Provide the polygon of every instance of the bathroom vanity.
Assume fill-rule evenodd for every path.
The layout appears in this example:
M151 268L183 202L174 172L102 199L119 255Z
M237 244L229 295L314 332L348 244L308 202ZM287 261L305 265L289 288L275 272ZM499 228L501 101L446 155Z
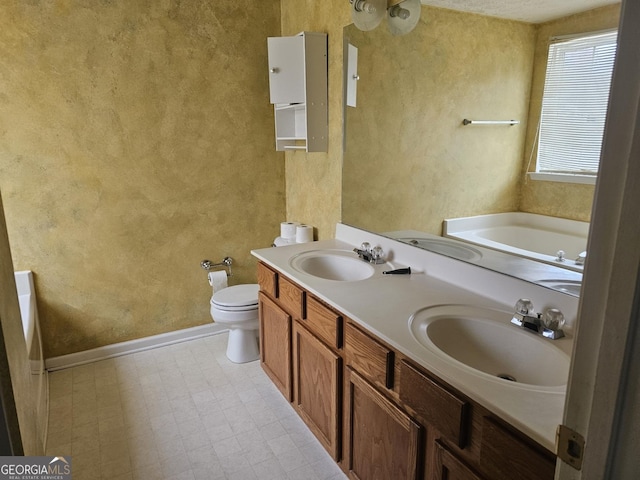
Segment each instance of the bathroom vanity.
M448 479L552 479L555 471L555 431L562 418L571 340L570 330L576 313L578 299L430 252L422 252L393 240L339 224L335 240L253 251L258 263L261 362L263 369L341 468L352 478L362 480L375 478ZM514 350L521 350L521 337L543 352L551 348L566 365L558 365L561 377L550 375L515 383L471 367L433 348L419 337L430 327L421 321L433 312L432 325L439 321L446 329L455 323L442 309L452 312L462 309L496 312L508 334L514 333ZM567 338L551 341L509 325L509 308L520 297L531 298L540 310L547 305L562 309L568 319ZM373 266L362 261L350 250L363 241L383 247L388 263ZM362 262L363 267L341 269L342 260L325 258L334 255ZM383 271L411 265L412 275L383 275ZM356 279L342 280L342 275L356 275ZM531 358L531 368L536 369L536 358Z

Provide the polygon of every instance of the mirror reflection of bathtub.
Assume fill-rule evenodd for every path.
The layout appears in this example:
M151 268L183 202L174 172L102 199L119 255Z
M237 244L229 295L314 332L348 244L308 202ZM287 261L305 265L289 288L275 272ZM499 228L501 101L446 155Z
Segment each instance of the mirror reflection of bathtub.
M576 271L583 272L585 258L581 255L586 252L589 223L522 212L512 212L443 220L443 236L477 245L539 261Z
M396 230L382 233L383 235L414 246L498 272L574 296L580 296L582 281L582 272L558 266L558 262L545 262L533 258L532 254L522 255L515 255L511 253L506 253L497 248L490 248L479 243L473 243L454 238L439 236L416 230ZM539 234L544 234L544 230L540 230Z

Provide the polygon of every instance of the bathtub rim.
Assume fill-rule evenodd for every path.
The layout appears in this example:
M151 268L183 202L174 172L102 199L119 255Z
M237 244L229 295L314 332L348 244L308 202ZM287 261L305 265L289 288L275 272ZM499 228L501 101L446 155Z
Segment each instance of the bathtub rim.
M589 228L588 222L525 212L507 212L501 213L447 219L443 220L443 236L475 245L526 258L580 273L584 271L584 265L576 265L573 258L569 258L562 262L557 261L556 257L538 252L527 250L508 244L491 240L479 235L478 232L498 228L511 226L516 227L536 228L542 230L565 235L584 237L586 250Z

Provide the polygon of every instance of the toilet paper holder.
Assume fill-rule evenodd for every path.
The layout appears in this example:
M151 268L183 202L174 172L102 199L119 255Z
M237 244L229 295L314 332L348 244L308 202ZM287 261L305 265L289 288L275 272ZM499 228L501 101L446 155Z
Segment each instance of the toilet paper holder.
M209 260L206 259L201 262L201 267L206 270L210 271L215 268L219 268L222 267L227 269L227 276L232 276L231 266L233 262L232 257L225 257L221 262L217 263L213 263Z

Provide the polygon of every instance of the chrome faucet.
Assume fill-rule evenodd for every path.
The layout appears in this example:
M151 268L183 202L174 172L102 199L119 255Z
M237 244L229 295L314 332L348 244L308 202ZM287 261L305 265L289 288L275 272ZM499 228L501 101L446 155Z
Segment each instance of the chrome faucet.
M550 339L556 339L564 337L563 327L565 322L564 316L560 310L555 308L549 308L543 313L535 314L532 301L523 298L517 301L515 307L515 312L510 322L517 326L539 334Z
M383 257L384 255L383 249L379 246L373 247L367 242L363 242L359 249L354 247L353 251L358 254L359 258L369 263L376 264L383 264L385 261Z
M531 330L538 333L540 328L540 316L535 314L533 303L528 299L519 299L515 306L515 312L511 320L511 323L517 326Z

